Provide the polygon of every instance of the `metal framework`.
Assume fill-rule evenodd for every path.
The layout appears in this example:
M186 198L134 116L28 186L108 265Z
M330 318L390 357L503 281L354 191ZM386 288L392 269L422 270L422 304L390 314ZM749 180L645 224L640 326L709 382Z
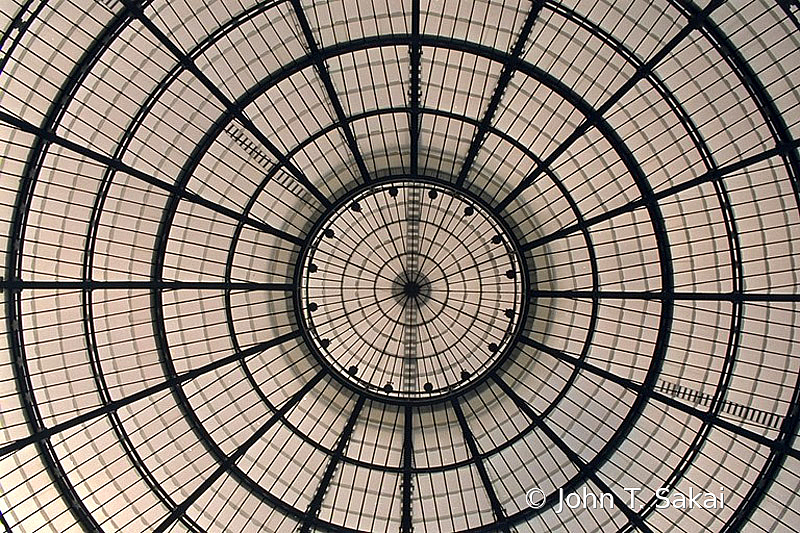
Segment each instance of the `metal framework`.
M800 7L795 1L680 0L576 3L473 0L459 2L150 0L11 0L0 12L0 188L3 320L0 354L0 526L8 531L333 531L467 532L578 531L786 531L800 528L800 120ZM662 510L655 491L725 491L724 509ZM610 494L611 507L558 509L559 492ZM541 489L543 505L529 505L528 490ZM626 489L642 489L634 506Z

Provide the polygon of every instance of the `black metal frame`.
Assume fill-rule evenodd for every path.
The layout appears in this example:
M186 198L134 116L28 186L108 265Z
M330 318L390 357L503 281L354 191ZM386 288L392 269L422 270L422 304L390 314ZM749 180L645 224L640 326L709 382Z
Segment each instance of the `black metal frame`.
M492 123L500 103L523 53L525 45L530 36L534 24L543 6L541 2L534 2L526 17L524 24L510 52L511 58L504 63L497 83L489 103L473 138L463 164L456 180L456 188L462 187L474 163L476 157L485 139L489 127Z
M482 56L503 63L502 73L482 120L453 116L478 127L456 181L456 188L462 187L488 134L502 135L491 124L515 69L549 84L583 113L586 119L556 150L537 162L536 168L512 193L490 208L498 218L526 188L546 174L561 190L576 216L578 223L521 245L520 251L527 252L575 232L582 232L593 267L592 291L529 291L531 298L558 297L592 300L592 324L596 319L600 300L619 299L659 300L662 304L658 339L646 380L640 384L586 363L593 327L578 358L519 335L515 339L575 366L569 386L579 371L586 371L636 392L638 396L621 426L592 461L582 461L543 421L547 414L537 415L503 380L498 371L490 376L537 428L541 429L580 470L569 486L587 478L608 489L595 473L602 462L618 447L648 401L654 400L678 409L704 421L702 430L670 483L677 483L711 427L720 427L770 449L770 456L748 495L727 523L725 531L741 531L787 458L800 459L800 452L791 444L800 422L800 379L777 439L770 439L719 417L723 392L730 378L743 304L750 302L799 302L799 295L744 292L736 231L732 215L726 221L736 289L728 293L675 292L672 281L670 249L659 201L704 183L713 183L724 213L731 213L722 177L778 155L783 158L796 198L800 198L799 140L793 139L779 111L752 68L709 16L723 2L716 0L702 11L687 0L677 0L689 23L645 63L636 63L637 73L596 110L559 83L520 59L533 26L543 7L569 15L568 9L550 2L533 4L512 50L508 54L473 43L420 34L420 0L413 0L411 35L387 35L320 49L299 0L291 0L310 53L254 87L236 101L230 101L194 63L194 57L216 38L211 37L194 51L186 54L144 14L144 4L123 0L124 8L76 65L40 127L0 110L0 121L36 136L17 199L5 277L0 284L6 295L7 326L19 390L32 431L30 436L0 447L1 456L35 444L63 498L87 532L101 529L66 476L49 442L49 437L96 417L108 416L135 467L172 512L156 531L165 531L178 519L193 532L201 530L184 512L225 471L237 472L235 461L324 377L321 370L289 403L282 405L237 453L225 455L202 428L180 386L184 382L307 333L300 330L236 353L182 375L171 365L162 309L161 290L200 288L224 290L228 299L232 290L262 290L291 292L297 302L297 273L294 284L232 282L230 278L234 244L229 252L225 282L175 282L162 280L164 253L172 217L181 201L193 202L237 222L236 236L247 225L304 249L306 237L286 233L249 216L252 201L242 214L186 190L187 181L211 143L232 119L240 123L279 161L265 177L261 189L281 167L289 171L329 212L341 201L326 198L291 161L292 153L284 154L244 115L244 109L269 87L307 65L315 65L338 119L322 132L341 129L364 183L373 183L349 124L363 117L345 115L325 62L334 55L381 46L408 45L411 59L409 104L407 108L385 109L363 114L408 113L411 135L410 178L425 180L419 167L420 115L448 113L424 109L419 102L422 47L442 47ZM88 239L82 281L34 281L19 279L28 205L42 161L51 143L109 167L103 179L107 187L116 172L123 172L169 193L170 200L162 218L149 281L133 282L98 281L90 279L93 239ZM652 70L692 32L701 32L719 51L750 93L776 140L776 147L725 166L717 166L697 130L676 103L674 109L705 159L706 174L654 193L632 154L603 117L634 85L646 80L668 97L669 93L655 77ZM87 345L94 348L91 291L114 288L150 289L153 318L167 380L122 399L113 401L104 382L97 354L93 352L96 380L104 405L59 425L45 428L30 383L21 332L21 292L27 289L81 289ZM176 58L179 63L157 88L111 157L59 136L54 132L77 88L115 36L133 19L139 20ZM116 410L163 390L171 390L204 443L221 464L212 476L186 500L177 505L159 486L137 455L116 415ZM192 153L174 186L124 163L121 157L149 107L183 70L190 72L223 104L225 112ZM673 303L682 299L733 302L729 346L718 390L707 410L696 408L655 390L655 382L668 342ZM658 244L662 283L659 292L613 292L600 290L589 227L639 209L648 210ZM638 185L641 198L599 215L584 219L573 199L550 170L551 164L592 127L600 130L615 149ZM339 531L349 530L317 519L327 485L343 455L366 396L360 396L335 449L326 451L331 457L311 505L303 512L260 490L254 492L302 522L303 532L313 527ZM497 522L472 531L488 531L496 527L506 531L539 511L530 510L508 516L500 505L482 461L494 451L480 451L459 404L459 396L448 397L473 458L463 464L475 464L485 486ZM422 471L413 465L413 407L400 402L404 416L403 464L397 470L402 471L402 531L411 531L413 476ZM19 32L0 64L0 70L45 2L26 21L16 21L2 41L7 42L13 30ZM643 520L653 509L652 502L641 513L622 507L632 527L649 531ZM572 19L602 36L600 29L571 12ZM277 4L255 6L231 24ZM94 214L102 210L103 195L99 195ZM239 471L237 477L245 483L247 476ZM233 319L227 321L234 339ZM95 233L97 218L90 225Z

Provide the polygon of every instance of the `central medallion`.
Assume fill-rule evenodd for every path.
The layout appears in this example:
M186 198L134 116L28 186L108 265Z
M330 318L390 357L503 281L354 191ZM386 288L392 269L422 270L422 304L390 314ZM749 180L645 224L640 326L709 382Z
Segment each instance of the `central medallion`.
M431 282L426 276L417 272L404 272L396 279L393 287L393 291L396 297L400 299L401 303L405 306L422 304L429 298L430 294Z
M445 397L481 379L509 353L525 312L526 274L515 238L482 201L443 183L396 180L362 188L341 201L317 223L302 254L297 277L299 283L298 302L305 338L313 353L341 382L373 397L397 401L428 401Z

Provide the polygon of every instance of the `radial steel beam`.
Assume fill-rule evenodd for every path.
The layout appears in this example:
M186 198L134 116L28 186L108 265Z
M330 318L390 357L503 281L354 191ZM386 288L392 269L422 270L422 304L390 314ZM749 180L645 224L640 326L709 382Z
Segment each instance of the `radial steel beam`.
M409 119L410 141L410 174L415 177L419 172L419 149L420 127L420 105L421 93L420 84L422 48L420 42L420 25L421 11L420 0L412 0L412 31L409 49L410 59Z
M648 525L643 521L642 516L637 513L598 476L596 470L585 461L535 412L530 405L526 402L504 381L498 375L494 375L493 379L520 410L540 429L575 466L582 477L587 477L593 481L604 494L611 494L616 507L621 509L631 523L646 533L653 533Z
M120 0L162 45L171 53L186 70L194 75L209 92L221 103L228 113L234 117L279 161L286 167L289 172L313 194L324 207L330 208L331 204L327 197L305 176L295 164L288 159L276 145L269 140L244 112L243 108L234 104L224 93L197 65L193 58L188 55L163 32L145 13L141 4L133 0Z
M327 64L321 53L303 8L299 0L290 0L309 49L310 55L314 60L316 69L325 89L346 141L361 176L362 181L366 184L372 181L354 135L338 94L333 84Z
M402 474L402 484L401 488L402 494L401 520L400 533L413 533L412 519L413 463L413 407L407 404L404 408L404 428Z
M225 473L246 454L249 449L265 436L267 432L293 408L313 389L326 373L325 369L320 371L313 377L274 413L244 442L219 465L187 498L171 511L167 517L155 528L154 533L164 533Z
M709 424L731 432L760 444L772 448L783 449L786 447L782 443L742 427L709 412L684 403L673 397L662 393L630 379L618 375L560 350L550 347L523 335L520 340L524 343L555 358L594 375L608 380L636 393L682 411ZM800 451L791 448L787 453L800 460Z
M212 362L159 383L145 388L137 392L119 399L113 400L102 406L88 411L71 419L40 430L30 435L11 442L0 447L0 457L13 453L31 444L48 439L54 435L68 430L114 411L181 384L190 381L215 370L256 354L300 336L300 332L296 330L270 340L218 359Z
M484 486L496 521L500 524L503 531L507 533L511 531L505 523L506 515L504 510L501 505L482 459L473 434L464 415L458 398L452 398L451 404L461 428L464 440L470 452L471 456L475 459L474 463Z
M185 200L202 206L208 209L237 221L241 221L252 227L299 246L304 243L304 239L275 228L265 223L250 217L244 217L239 213L218 203L191 192L179 189L175 185L130 166L118 159L113 158L89 148L59 136L51 131L47 131L7 112L0 110L0 120L22 131L33 134L50 143L55 144L109 167L139 179L162 190L179 196Z
M549 167L562 155L581 137L601 120L603 116L612 108L635 86L650 75L652 70L662 61L691 33L699 27L704 17L708 15L724 3L724 0L712 0L703 11L703 17L692 17L686 25L652 56L601 105L586 117L584 121L550 154L502 200L496 205L499 211L505 210L515 198L524 191Z
M709 182L721 179L723 177L774 157L788 154L800 148L800 139L795 139L791 141L779 144L775 147L745 158L725 166L710 170L694 178L662 190L653 192L653 200L659 201ZM643 197L595 216L589 217L582 223L573 224L522 245L521 250L526 251L544 245L574 233L624 214L629 213L646 206L647 202Z
M343 456L361 412L366 400L365 396L358 396L356 403L341 434L340 435L334 452L330 458L316 491L307 509L306 514L308 518L313 519L317 517L321 509L324 498L329 488L339 463ZM305 519L302 524L300 530L301 533L309 533L311 529L311 523L309 519Z
M681 291L670 293L658 291L610 291L600 290L596 291L586 290L546 290L534 289L528 292L531 298L539 298L600 299L625 299L655 301L671 300L676 301L707 301L730 302L800 302L800 293L762 293L730 292L718 293Z
M24 280L16 279L10 280L0 279L0 290L37 290L41 289L64 290L84 290L88 291L99 290L184 290L188 289L199 290L259 291L278 291L291 292L295 289L291 283L203 281L170 281L148 280L95 280L91 279L81 280Z
M482 119L475 133L456 181L456 188L462 187L468 174L483 143L502 99L520 60L526 44L529 38L534 24L542 8L542 1L533 1L516 41L513 45L507 60L504 62L495 88Z

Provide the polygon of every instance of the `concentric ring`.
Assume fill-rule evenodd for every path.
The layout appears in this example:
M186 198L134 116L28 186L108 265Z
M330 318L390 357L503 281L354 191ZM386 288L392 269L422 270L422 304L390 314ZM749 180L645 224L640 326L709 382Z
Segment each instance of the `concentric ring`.
M0 525L11 531L382 531L499 532L558 529L587 532L784 530L800 522L797 433L800 426L800 276L799 93L800 24L795 3L786 1L481 2L148 0L144 1L12 0L0 16L0 195L4 314L0 370L7 385L0 396ZM658 509L654 486L676 491L725 488L727 507L717 512ZM614 494L615 507L556 511L559 492L572 490ZM643 488L633 506L625 487Z
M319 221L299 262L301 267L299 295L313 348L329 368L355 388L392 399L429 401L446 396L484 377L487 371L503 360L514 347L512 341L520 326L520 318L527 314L527 273L513 234L503 230L505 224L486 211L479 199L453 189L445 182L385 180L348 194L328 216Z

